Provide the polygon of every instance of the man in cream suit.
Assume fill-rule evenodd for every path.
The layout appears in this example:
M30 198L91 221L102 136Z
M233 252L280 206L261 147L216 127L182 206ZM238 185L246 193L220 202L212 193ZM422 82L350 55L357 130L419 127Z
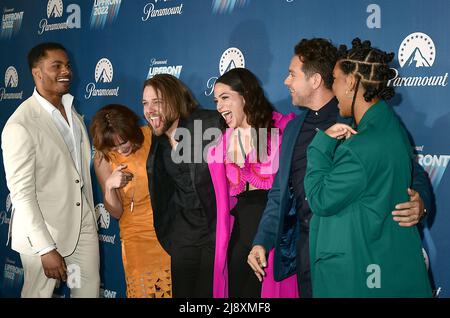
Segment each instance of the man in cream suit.
M7 122L2 133L2 147L7 184L11 194L13 209L10 225L12 249L19 252L24 270L24 283L21 297L51 297L58 281L67 281L71 291L71 297L98 297L100 280L99 275L99 250L96 218L93 201L90 171L90 145L86 128L81 117L72 106L73 96L68 94L72 76L71 65L65 48L57 43L43 43L34 47L28 54L28 62L36 86L33 95L21 104Z

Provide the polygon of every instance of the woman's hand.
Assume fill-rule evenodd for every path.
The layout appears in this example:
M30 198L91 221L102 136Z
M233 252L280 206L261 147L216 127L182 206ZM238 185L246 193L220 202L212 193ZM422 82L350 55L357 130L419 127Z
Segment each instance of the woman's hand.
M344 138L347 139L351 137L353 135L358 133L353 128L348 125L340 123L337 123L326 130L325 133L329 136L333 138L340 139Z
M123 171L123 170L127 168L127 165L121 164L120 165L116 167L106 181L106 186L110 189L118 189L124 187L132 180L133 176L133 174L129 172Z

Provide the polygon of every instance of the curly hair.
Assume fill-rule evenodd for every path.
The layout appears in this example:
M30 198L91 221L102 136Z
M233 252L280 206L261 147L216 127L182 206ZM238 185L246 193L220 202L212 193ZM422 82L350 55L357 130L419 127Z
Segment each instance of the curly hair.
M331 89L333 82L333 71L337 58L337 48L328 40L320 38L314 38L312 39L302 39L295 47L294 52L300 59L300 61L304 64L302 69L308 79L312 75L316 73L320 74L325 84L325 88Z
M115 136L118 135L125 141L131 141L133 148L133 152L140 148L144 140L144 136L139 125L139 117L132 110L125 106L117 104L109 104L98 110L93 117L90 130L93 140L93 145L96 151L100 153L108 163L110 159L108 153L111 149L115 147Z
M344 74L355 74L358 83L357 87L360 83L365 90L364 95L365 102L369 102L377 97L387 100L391 99L395 94L394 88L387 86L388 81L395 77L395 71L391 69L388 65L394 58L394 53L387 53L372 47L371 42L367 40L362 42L359 38L355 38L352 42L352 48L348 50L345 45L341 45L338 50L338 65Z

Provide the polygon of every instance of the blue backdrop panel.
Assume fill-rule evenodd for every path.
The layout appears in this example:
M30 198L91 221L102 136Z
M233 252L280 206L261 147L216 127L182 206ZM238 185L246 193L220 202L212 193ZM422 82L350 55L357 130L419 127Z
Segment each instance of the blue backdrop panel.
M424 246L429 258L430 274L441 297L450 297L450 274L448 264L450 258L449 213L450 182L446 169L450 157L449 140L446 133L450 123L448 76L450 69L450 40L447 35L450 28L450 1L446 0L373 0L316 0L41 0L0 0L1 27L0 32L0 129L21 102L31 95L34 87L26 61L26 54L33 45L45 41L60 41L69 51L74 71L74 80L72 90L78 111L82 113L88 126L95 111L109 103L123 103L142 115L141 98L143 80L159 73L170 73L185 81L204 108L215 108L211 94L214 80L231 67L244 66L250 69L259 77L268 97L280 112L298 111L292 107L289 94L283 83L294 46L301 38L322 37L330 39L336 44L344 43L348 45L355 36L371 40L374 45L396 53L395 68L398 75L391 83L398 93L392 104L405 123L415 144L419 162L429 173L435 196L435 207L422 230ZM125 288L118 223L103 209L100 189L94 176L95 207L101 211L100 232L102 297L125 297ZM0 297L18 297L24 279L19 256L6 245L11 207L3 169L0 169L0 231ZM54 293L58 297L67 297L67 289L63 286Z

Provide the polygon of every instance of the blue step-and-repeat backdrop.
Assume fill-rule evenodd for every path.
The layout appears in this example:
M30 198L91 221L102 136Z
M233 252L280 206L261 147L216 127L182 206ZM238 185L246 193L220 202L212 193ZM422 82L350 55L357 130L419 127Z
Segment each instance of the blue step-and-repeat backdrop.
M446 170L450 155L450 90L448 86L448 75L450 71L450 0L443 0L173 0L0 0L0 129L21 102L31 95L34 87L26 61L26 56L30 48L41 41L60 41L69 51L74 71L74 80L71 92L75 97L76 106L88 125L95 111L107 103L123 103L142 115L142 84L145 79L159 73L171 73L186 83L204 108L214 108L212 89L215 79L231 67L247 67L259 77L268 96L278 110L284 113L295 110L291 106L289 93L283 83L295 45L301 38L322 37L330 39L336 44L349 44L354 37L371 40L374 45L396 53L395 68L397 75L391 82L398 94L392 103L406 125L414 140L419 162L430 175L435 197L435 207L422 229L424 247L428 256L430 273L436 292L441 297L450 297L450 199L450 177ZM102 297L125 297L125 288L118 223L103 208L100 189L93 177L96 205L101 212L100 229ZM0 171L0 297L18 297L24 280L19 255L6 245L11 206L3 167ZM67 297L67 289L62 285L55 293L55 297Z

